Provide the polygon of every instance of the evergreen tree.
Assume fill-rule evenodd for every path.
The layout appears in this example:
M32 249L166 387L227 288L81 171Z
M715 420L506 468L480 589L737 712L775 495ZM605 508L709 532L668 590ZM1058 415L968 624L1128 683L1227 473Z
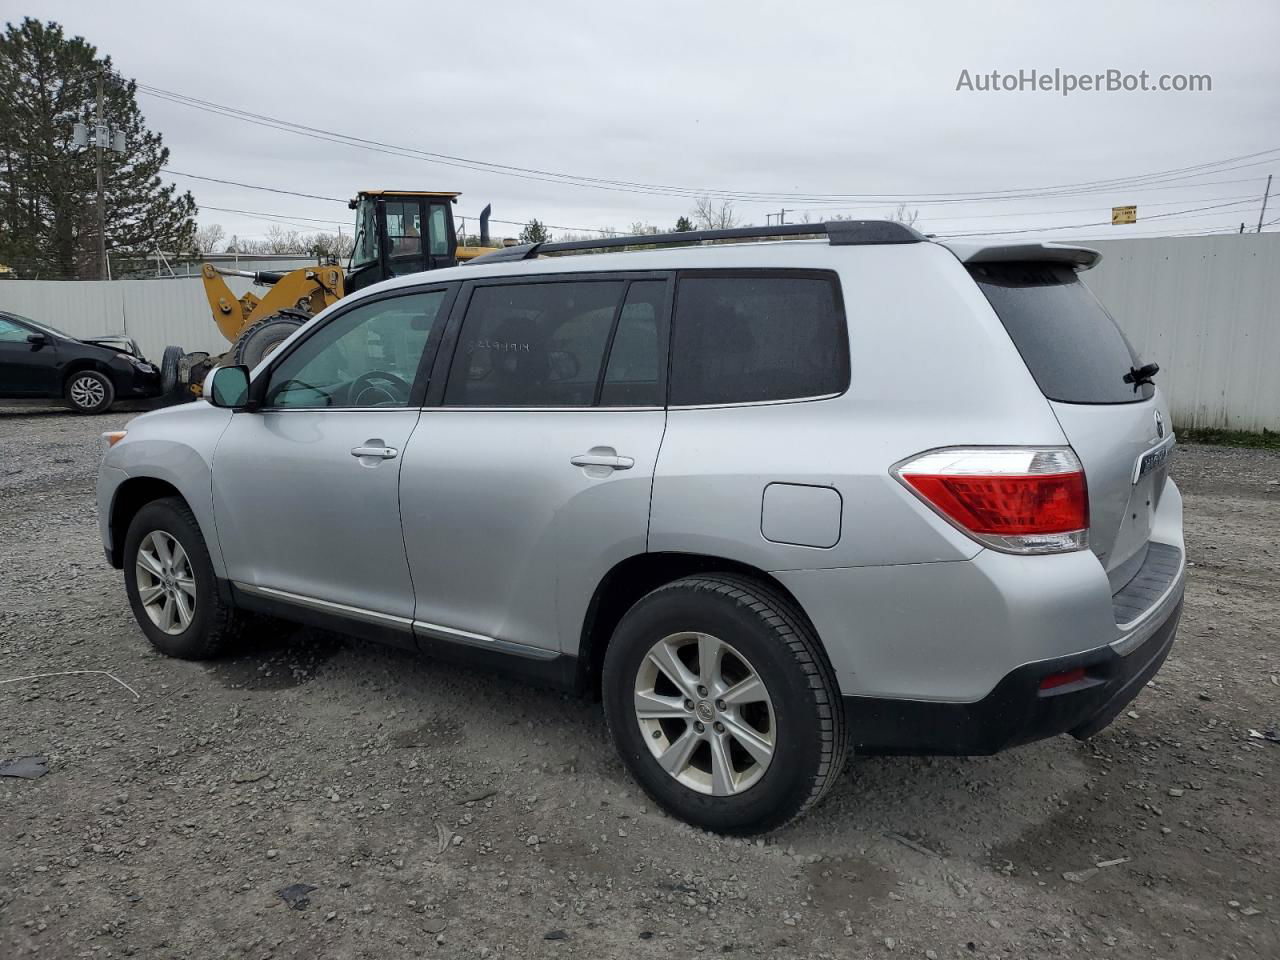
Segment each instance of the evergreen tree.
M167 252L187 252L194 246L196 205L191 195L161 181L159 174L169 155L159 135L149 130L135 100L136 83L115 77L109 57L99 58L96 48L81 37L67 38L60 25L27 17L18 25L9 22L0 38L0 262L10 265L19 277L98 278L101 274L98 241L95 150L72 146L73 127L78 121L94 128L97 77L104 75L104 123L125 135L126 153L103 150L106 242L109 257L145 256L157 249Z
M531 219L522 230L519 238L521 243L534 243L547 242L551 240L551 235L548 229L536 219Z
M680 216L677 221L674 230L677 232L686 232L693 231L695 228L693 222L686 216Z

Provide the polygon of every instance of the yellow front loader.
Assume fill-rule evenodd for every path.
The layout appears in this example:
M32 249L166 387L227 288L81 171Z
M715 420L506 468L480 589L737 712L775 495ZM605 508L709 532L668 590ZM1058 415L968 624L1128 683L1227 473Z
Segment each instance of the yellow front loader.
M193 395L200 395L205 374L216 365L243 364L252 369L307 320L347 294L390 277L453 266L498 248L489 246L489 205L480 214L480 245L459 247L451 208L459 194L451 192L395 191L361 191L349 205L356 213L354 248L346 270L334 264L309 266L285 272L226 270L207 263L202 268L202 280L214 321L232 347L223 355L187 354L180 364L180 377ZM251 291L238 298L226 283L225 276L246 277L269 290L261 297Z

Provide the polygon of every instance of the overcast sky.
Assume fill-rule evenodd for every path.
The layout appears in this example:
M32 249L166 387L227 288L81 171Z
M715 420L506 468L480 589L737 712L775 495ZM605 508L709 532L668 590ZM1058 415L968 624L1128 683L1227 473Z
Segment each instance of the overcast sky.
M735 204L744 221L764 224L766 214L786 206L788 221L831 212L877 218L892 212L895 202L861 198L903 195L928 232L955 233L1109 222L1044 235L1080 238L1191 232L1257 224L1266 174L1280 171L1280 4L1273 2L902 2L537 3L311 2L221 0L213 4L44 0L23 10L6 0L6 20L28 13L57 21L113 57L119 72L148 85L311 127L472 160L635 184L771 195L767 201ZM586 228L627 227L637 219L669 227L692 206L688 195L545 182L323 142L139 95L144 114L170 147L173 170L333 197L369 188L461 190L458 213L472 218L489 202L495 218ZM200 221L243 236L262 236L271 224L261 213L333 230L352 216L342 205L174 177L201 205ZM961 74L1070 71L1211 75L1210 92L980 92L956 89ZM1071 196L938 203L939 194L977 194L1138 177L1203 164L1204 173ZM1110 207L1137 204L1138 224L1112 228ZM858 197L822 203L783 195ZM1280 201L1272 202L1266 219L1280 218Z

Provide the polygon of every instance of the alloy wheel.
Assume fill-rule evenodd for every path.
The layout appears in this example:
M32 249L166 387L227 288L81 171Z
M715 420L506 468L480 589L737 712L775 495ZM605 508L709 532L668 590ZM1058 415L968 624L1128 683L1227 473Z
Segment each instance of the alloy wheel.
M681 784L700 793L723 797L744 792L760 780L775 756L776 726L773 706L764 682L747 658L731 645L706 633L684 632L666 636L652 646L639 667L634 686L634 713L645 741L660 766Z
M169 635L179 635L188 628L194 616L197 594L195 579L189 558L180 543L170 534L162 530L154 530L146 535L139 545L136 560L137 590L142 606L155 626Z
M70 397L77 406L84 408L92 408L103 402L105 395L105 389L102 383L95 377L83 376L74 380L70 387Z

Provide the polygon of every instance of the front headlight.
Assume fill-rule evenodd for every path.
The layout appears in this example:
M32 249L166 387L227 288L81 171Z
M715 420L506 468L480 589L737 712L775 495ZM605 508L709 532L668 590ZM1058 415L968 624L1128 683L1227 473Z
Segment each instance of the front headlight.
M128 362L139 369L149 372L153 371L154 367L149 363L136 355L122 352L115 354L115 357Z
M101 451L103 455L112 447L125 438L127 434L127 430L119 430L101 433Z

